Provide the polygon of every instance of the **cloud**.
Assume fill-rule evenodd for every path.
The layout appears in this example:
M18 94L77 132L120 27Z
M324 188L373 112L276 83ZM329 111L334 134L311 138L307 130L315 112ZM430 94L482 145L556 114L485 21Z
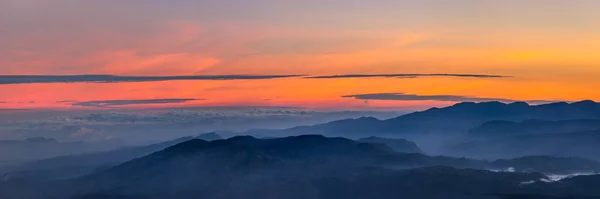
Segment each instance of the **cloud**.
M151 82L162 81L185 80L253 80L266 79L287 78L303 76L304 75L211 75L189 76L129 76L107 75L5 75L0 77L0 85L5 84L21 84L44 83L109 83L132 82Z
M205 100L203 99L181 98L170 98L166 99L150 99L128 100L104 100L92 101L88 101L74 102L70 104L73 106L96 107L106 107L117 106L138 105L161 104L165 104L182 103L190 101Z
M14 103L17 104L34 104L37 102L35 101L18 101L14 102L16 101L11 102L5 101L0 101L0 104Z
M131 76L109 75L102 75L85 74L81 75L0 75L0 85L13 84L53 83L110 83L133 82L149 82L164 81L187 80L213 80L254 80L269 79L286 78L301 77L306 75L221 75L208 75L186 76ZM317 79L327 79L350 78L376 78L380 77L384 78L389 77L414 78L419 77L433 77L437 76L456 77L481 78L505 78L510 76L471 74L349 74L345 75L319 76L310 76L304 78Z
M404 101L418 101L429 100L436 101L459 102L466 102L464 101L473 102L485 102L490 101L509 102L516 102L520 100L505 99L503 98L484 98L468 96L452 95L421 95L398 93L373 93L371 94L360 94L341 96L347 98L352 98L362 100L381 100ZM556 101L544 100L527 100L526 102L534 104L539 104L555 102Z
M60 101L55 102L61 104L66 103L74 103L78 101L72 100L63 100L61 101Z
M477 78L508 78L512 76L491 75L481 74L347 74L346 75L342 75L320 76L316 76L304 77L311 79L328 79L351 78L390 78L394 77L405 78L430 77L454 77Z

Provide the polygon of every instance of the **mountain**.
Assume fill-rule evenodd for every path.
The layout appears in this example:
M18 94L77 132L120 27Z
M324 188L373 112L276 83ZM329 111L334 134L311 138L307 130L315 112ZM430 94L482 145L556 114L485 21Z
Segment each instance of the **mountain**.
M248 136L242 136L208 142L200 139L194 139L169 147L165 149L76 179L25 184L21 181L0 183L0 191L4 188L6 192L0 192L0 198L7 194L17 195L38 194L29 198L67 198L71 196L78 198L230 198L289 198L293 199L318 198L364 198L371 196L378 198L400 198L415 195L439 197L445 194L452 196L472 196L476 198L487 198L486 194L513 194L530 193L520 185L524 182L535 182L530 185L537 186L536 180L546 179L545 175L537 172L551 172L600 171L600 165L594 165L592 161L586 162L585 168L569 159L556 160L550 156L542 159L528 158L521 160L495 162L438 156L434 157L416 153L399 153L384 144L359 142L343 138L332 138L316 135L305 135L291 137L268 139L259 139ZM508 166L526 169L528 173L512 173L487 171L501 169ZM549 167L544 162L555 161L565 163ZM427 195L432 191L436 191L439 195ZM581 194L587 194L588 190L583 190ZM532 191L535 194L545 193Z
M499 158L512 158L522 156L542 155L572 157L582 157L596 160L600 160L600 154L592 152L595 151L600 151L600 129L597 130L567 133L547 134L537 134L505 137L489 139L479 139L469 140L450 145L445 149L448 154L459 156L467 156L471 157L492 159Z
M289 188L288 182L303 190L308 188L313 177L374 165L386 167L411 168L422 166L447 165L459 167L482 167L484 163L479 161L457 158L431 157L420 154L400 154L382 144L363 143L343 138L331 138L315 135L300 136L271 139L258 139L247 136L243 136L209 142L201 140L193 140L179 144L161 151L82 178L76 184L83 187L84 193L104 192L122 194L146 194L148 190L163 191L149 194L165 194L187 192L199 197L208 198L227 193L248 193L247 189L256 191L267 188L288 193L298 193ZM297 198L311 197L309 192L301 191ZM113 190L118 187L118 191Z
M216 197L220 194L250 193L266 188L277 190L287 193L298 193L294 198L302 198L311 192L299 193L292 187L287 187L287 182L299 186L308 183L311 176L317 176L332 171L349 169L366 165L386 165L396 153L392 150L381 144L362 143L342 138L326 138L322 136L307 135L303 136L272 139L258 139L247 136L243 136L209 142L197 139L179 144L161 151L79 179L76 183L83 193L103 193L132 195L188 193L196 197L207 198Z
M471 128L488 121L501 120L514 121L531 120L529 119L550 120L589 119L600 119L600 104L590 101L584 101L570 104L565 102L531 106L523 102L517 102L508 104L499 102L489 102L475 103L469 102L461 103L445 108L434 108L426 111L409 114L385 121L387 128L406 133L434 133L438 132L445 133L465 133Z
M370 137L366 138L362 138L358 140L359 142L372 143L379 143L384 144L397 152L406 153L423 153L423 151L418 147L416 143L409 141L405 139L395 139L389 138L373 137Z
M580 119L578 120L563 120L555 121L533 120L527 120L519 122L505 121L491 121L474 128L469 131L469 136L480 138L490 138L514 136L545 134L551 134L568 133L586 131L600 129L600 120L596 119Z
M108 151L77 155L67 156L62 156L24 163L14 166L8 169L10 171L3 175L3 180L15 180L34 179L37 181L44 181L79 177L93 172L93 171L112 166L159 151L171 146L193 139L191 136L178 139L145 146L131 147Z
M498 120L519 121L531 119L548 120L590 119L600 119L600 104L592 101L581 101L583 102L569 103L563 102L539 105L532 105L522 102L509 103L509 104L498 102L485 102L479 103L467 102L461 103L445 108L433 108L426 111L409 114L385 121L391 126L403 124L408 127L419 128L428 127L424 125L437 124L429 127L442 132L447 132L453 130L458 130L462 133L472 127L488 121Z

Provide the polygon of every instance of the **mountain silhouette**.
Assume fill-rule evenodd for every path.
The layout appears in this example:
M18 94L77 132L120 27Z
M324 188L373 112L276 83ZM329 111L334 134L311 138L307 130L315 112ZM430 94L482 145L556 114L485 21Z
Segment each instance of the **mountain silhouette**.
M508 121L539 120L568 120L591 119L600 119L600 104L592 101L581 101L583 102L569 103L563 102L539 105L530 105L524 102L505 103L497 102L484 102L478 103L466 102L443 108L435 108L403 115L392 119L382 120L370 117L342 120L317 125L296 127L283 130L264 130L263 133L275 136L283 136L309 134L321 134L329 136L339 136L355 138L374 136L395 137L401 137L434 134L448 135L465 134L471 129L486 122L501 120ZM255 134L261 134L257 129L246 133Z
M511 161L507 160L501 164L490 162L461 158L439 157L433 157L415 153L398 153L384 144L359 142L343 138L330 138L318 135L305 135L300 136L270 139L259 139L248 136L241 136L228 139L209 142L196 139L185 142L147 156L130 161L106 170L79 179L78 185L92 184L93 191L113 190L118 187L122 194L143 194L147 190L168 190L174 192L197 190L227 190L232 181L241 183L249 178L257 180L265 178L269 178L268 182L279 177L303 180L312 176L320 176L346 172L366 167L414 168L441 165L459 168L498 169L505 168L511 165ZM518 169L522 167L537 172L543 172L562 171L566 172L583 171L600 171L600 164L591 161L582 166L568 162L572 160L560 159L565 163L556 165L549 170L547 166L534 160L529 162L518 160L514 167ZM549 157L539 161L546 162L553 159Z

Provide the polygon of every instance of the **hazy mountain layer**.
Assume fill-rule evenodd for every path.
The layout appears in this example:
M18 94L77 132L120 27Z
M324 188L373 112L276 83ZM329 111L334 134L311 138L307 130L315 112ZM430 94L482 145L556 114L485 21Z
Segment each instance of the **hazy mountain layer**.
M453 197L496 198L498 194L532 194L561 196L574 193L565 187L543 182L550 181L543 173L600 172L600 166L597 162L580 159L543 157L530 157L492 162L462 158L434 157L413 153L397 153L384 144L364 143L342 138L329 138L313 135L302 136L271 139L258 139L247 136L215 141L191 140L152 154L76 179L38 184L30 182L4 182L3 187L12 189L2 194L34 198L55 197L62 198L72 196L79 198L214 198L314 198L366 198L370 196L381 196L378 198L394 198L412 196L419 198L440 198L445 195ZM596 192L588 187L584 187L573 194L595 196ZM517 173L495 172L491 170L511 169ZM581 182L568 182L574 185Z

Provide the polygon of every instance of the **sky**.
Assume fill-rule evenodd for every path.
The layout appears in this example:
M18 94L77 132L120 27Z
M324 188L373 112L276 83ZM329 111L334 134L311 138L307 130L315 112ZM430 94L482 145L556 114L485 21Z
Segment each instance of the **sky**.
M600 100L600 17L600 1L592 0L347 0L52 0L0 0L0 109L32 108L97 109L131 107L194 106L285 106L324 109L376 109L442 106L462 101L527 101L533 103L559 101Z

